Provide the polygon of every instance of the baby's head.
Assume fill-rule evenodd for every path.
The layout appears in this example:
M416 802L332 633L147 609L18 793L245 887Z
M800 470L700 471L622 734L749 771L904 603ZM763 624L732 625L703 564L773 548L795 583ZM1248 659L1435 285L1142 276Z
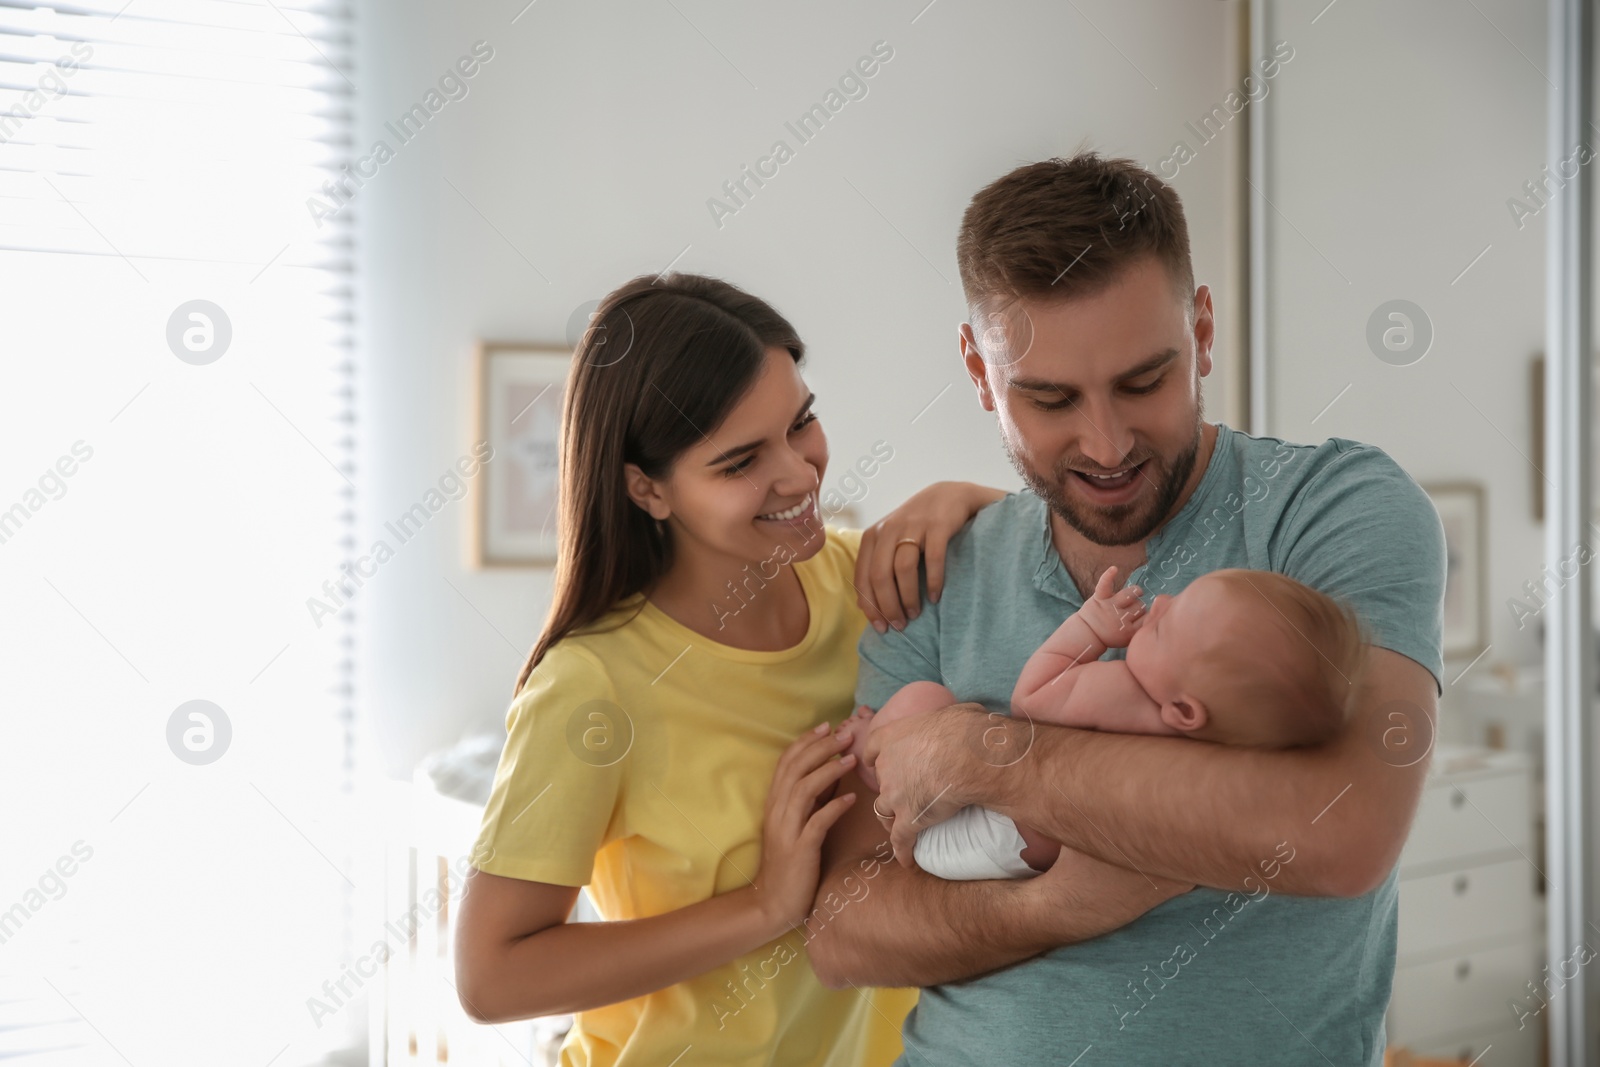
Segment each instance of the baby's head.
M1279 748L1321 743L1337 734L1348 720L1365 656L1365 632L1351 607L1284 575L1263 571L1228 569L1202 575L1176 596L1158 595L1130 641L1125 659L1130 673L1160 706L1165 725L1195 737L1227 743Z

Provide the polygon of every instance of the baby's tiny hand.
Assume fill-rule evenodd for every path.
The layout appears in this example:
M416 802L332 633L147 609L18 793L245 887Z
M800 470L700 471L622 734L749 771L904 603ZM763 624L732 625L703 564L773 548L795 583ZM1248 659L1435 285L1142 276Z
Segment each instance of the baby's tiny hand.
M1090 599L1079 612L1099 639L1109 648L1125 648L1143 620L1146 607L1140 599L1141 589L1133 584L1117 590L1117 568L1111 565L1102 574Z
M873 709L861 705L856 707L848 717L839 724L836 731L841 734L848 733L857 734L864 738L870 728L872 718L875 713Z
M876 777L864 762L865 749L875 711L865 706L859 706L838 726L837 733L848 738L848 747L845 751L857 757L857 774L875 791L877 786Z

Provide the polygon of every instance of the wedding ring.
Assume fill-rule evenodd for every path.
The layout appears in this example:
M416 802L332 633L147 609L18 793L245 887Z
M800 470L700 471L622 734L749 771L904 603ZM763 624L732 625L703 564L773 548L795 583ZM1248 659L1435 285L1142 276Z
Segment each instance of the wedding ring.
M875 798L871 806L874 813L880 820L891 820L895 817L893 813L885 814L880 812L877 807L878 798Z
M896 541L896 546L904 544L909 544L915 546L920 547L920 543L916 538L908 537L904 537Z

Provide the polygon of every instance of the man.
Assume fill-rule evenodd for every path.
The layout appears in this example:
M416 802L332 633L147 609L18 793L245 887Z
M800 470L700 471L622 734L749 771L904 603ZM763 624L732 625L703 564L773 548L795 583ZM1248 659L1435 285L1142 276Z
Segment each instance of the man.
M1210 372L1214 322L1209 288L1194 288L1183 209L1172 189L1132 162L1087 154L1019 167L975 196L964 218L957 251L971 320L960 327L960 351L983 408L995 413L1005 450L1029 488L984 510L950 545L942 596L903 626L862 638L858 702L875 708L909 681L937 680L971 703L908 718L875 732L866 753L884 791L876 797L852 776L842 787L863 794L830 836L818 901L836 898L888 831L897 855L809 946L814 966L827 984L925 987L905 1030L906 1064L1381 1064L1396 945L1397 862L1423 783L1440 685L1444 551L1441 525L1425 493L1379 449L1338 438L1313 447L1254 437L1202 420L1200 379ZM1047 726L1002 714L1023 663L1112 565L1149 594L1176 594L1202 572L1234 566L1279 571L1354 604L1373 635L1349 728L1324 747L1274 751ZM1070 847L1047 873L1022 881L941 881L910 863L915 833L971 803L993 809Z

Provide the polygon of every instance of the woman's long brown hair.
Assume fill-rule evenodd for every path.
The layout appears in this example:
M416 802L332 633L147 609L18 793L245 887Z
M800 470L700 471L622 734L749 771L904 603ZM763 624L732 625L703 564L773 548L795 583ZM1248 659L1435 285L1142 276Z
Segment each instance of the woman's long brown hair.
M551 607L541 633L518 677L515 696L552 646L570 634L592 626L628 596L649 592L672 565L672 546L669 529L633 503L626 491L624 464L635 463L649 478L663 478L682 452L706 439L757 381L769 348L785 348L799 363L805 349L792 325L767 303L726 282L706 276L676 273L636 277L604 297L574 355L563 408L559 463L558 548Z

